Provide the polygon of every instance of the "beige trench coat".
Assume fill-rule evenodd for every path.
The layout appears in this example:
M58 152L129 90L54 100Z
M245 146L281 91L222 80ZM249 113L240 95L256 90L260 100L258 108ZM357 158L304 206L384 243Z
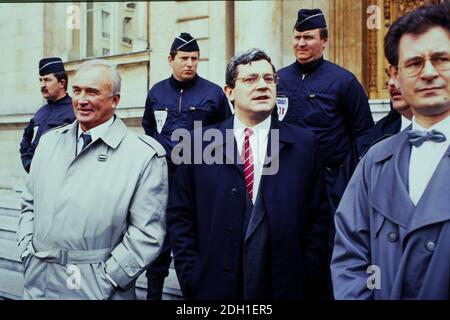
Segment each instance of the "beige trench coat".
M102 137L95 140L76 156L76 144L77 122L64 127L51 130L42 137L34 157L23 196L18 233L19 250L25 266L24 279L24 299L135 299L135 282L140 273L155 259L161 249L166 229L165 214L168 193L167 168L164 149L150 137L139 137L127 129L122 120L117 117Z

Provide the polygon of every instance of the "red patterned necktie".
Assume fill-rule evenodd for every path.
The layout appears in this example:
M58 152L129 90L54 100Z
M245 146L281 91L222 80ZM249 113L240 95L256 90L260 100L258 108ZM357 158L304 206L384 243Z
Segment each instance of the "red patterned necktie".
M250 142L250 135L253 133L251 129L247 128L246 127L245 132L245 137L242 150L241 157L244 164L244 173L246 185L247 190L251 201L253 202L253 197L254 175L254 169L253 156L251 147Z

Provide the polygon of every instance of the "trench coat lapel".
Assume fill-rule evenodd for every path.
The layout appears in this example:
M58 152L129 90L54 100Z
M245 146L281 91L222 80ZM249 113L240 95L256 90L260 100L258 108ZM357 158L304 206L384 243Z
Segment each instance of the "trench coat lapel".
M109 128L102 133L101 136L97 137L92 141L90 145L76 155L78 122L79 121L75 121L72 125L73 127L68 130L66 138L67 139L66 143L74 150L74 157L72 160L71 164L74 162L86 152L95 144L97 140L101 140L104 144L101 148L98 149L99 155L106 155L106 151L107 147L114 149L116 149L124 138L127 132L127 128L123 121L118 117L114 115L115 118L114 121Z
M250 218L247 229L245 234L244 243L248 240L258 227L262 221L266 213L266 209L264 202L264 200L258 192L258 195L256 199L255 204L251 213ZM263 178L260 183L260 187L259 190L261 190L262 183Z
M67 128L64 132L64 144L67 149L71 151L69 152L65 152L63 156L68 157L67 161L68 163L72 162L75 158L76 157L77 145L77 139L78 121L74 121L74 122L67 126L66 128Z
M118 117L114 115L115 118L114 121L108 129L103 132L101 136L97 138L94 142L99 139L100 139L111 148L116 149L124 138L127 132L127 128L123 121Z
M277 168L280 164L280 154L286 144L295 143L295 141L289 133L285 128L281 128L278 121L273 118L271 120L271 129L269 133L267 149L266 156L264 163L263 170L261 182L265 179L263 177L276 175L275 171L272 172L271 168Z
M449 193L450 177L450 147L449 147L438 165L429 182L422 196L417 204L416 210L412 217L406 232L406 236L416 230L425 226L450 220L450 197Z
M243 165L234 135L233 130L233 126L234 116L229 118L220 125L218 129L221 133L223 140L219 142L215 142L215 145L212 147L218 152L222 152L224 156L224 164L231 164L235 166L239 170L243 177Z
M402 131L391 139L390 143L385 144L383 149L380 148L379 152L375 156L375 160L378 165L382 167L378 179L375 183L373 190L373 194L369 200L374 209L375 209L388 219L401 226L407 228L411 215L415 208L410 198L408 190L408 177L409 159L411 148L407 139L406 132Z

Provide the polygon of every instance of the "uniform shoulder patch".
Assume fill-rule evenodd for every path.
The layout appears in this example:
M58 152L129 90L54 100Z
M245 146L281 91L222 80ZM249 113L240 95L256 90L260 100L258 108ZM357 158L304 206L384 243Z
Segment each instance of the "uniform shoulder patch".
M165 150L160 143L159 143L153 138L149 136L144 135L140 135L139 138L141 140L155 150L158 157L163 157L166 155L166 151Z

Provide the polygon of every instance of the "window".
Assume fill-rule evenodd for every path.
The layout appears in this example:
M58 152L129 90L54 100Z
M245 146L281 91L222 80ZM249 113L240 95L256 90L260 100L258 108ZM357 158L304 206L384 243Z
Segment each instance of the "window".
M125 17L123 21L123 25L122 32L123 36L122 37L122 41L130 45L132 45L132 38L131 40L132 32L132 18L130 17Z
M135 9L136 7L136 3L130 2L129 1L126 5L127 8L130 9Z
M77 4L80 7L81 19L80 29L66 29L73 34L70 36L73 40L69 57L74 60L111 55L115 55L134 52L144 50L148 48L148 41L147 37L148 31L148 2L81 2Z
M87 22L86 49L86 55L89 57L94 55L94 36L95 38L94 31L94 8L93 10L94 3L90 2L89 2L85 5L87 6L86 11Z
M110 13L106 11L102 10L102 36L109 39L110 37L111 24L110 19Z

